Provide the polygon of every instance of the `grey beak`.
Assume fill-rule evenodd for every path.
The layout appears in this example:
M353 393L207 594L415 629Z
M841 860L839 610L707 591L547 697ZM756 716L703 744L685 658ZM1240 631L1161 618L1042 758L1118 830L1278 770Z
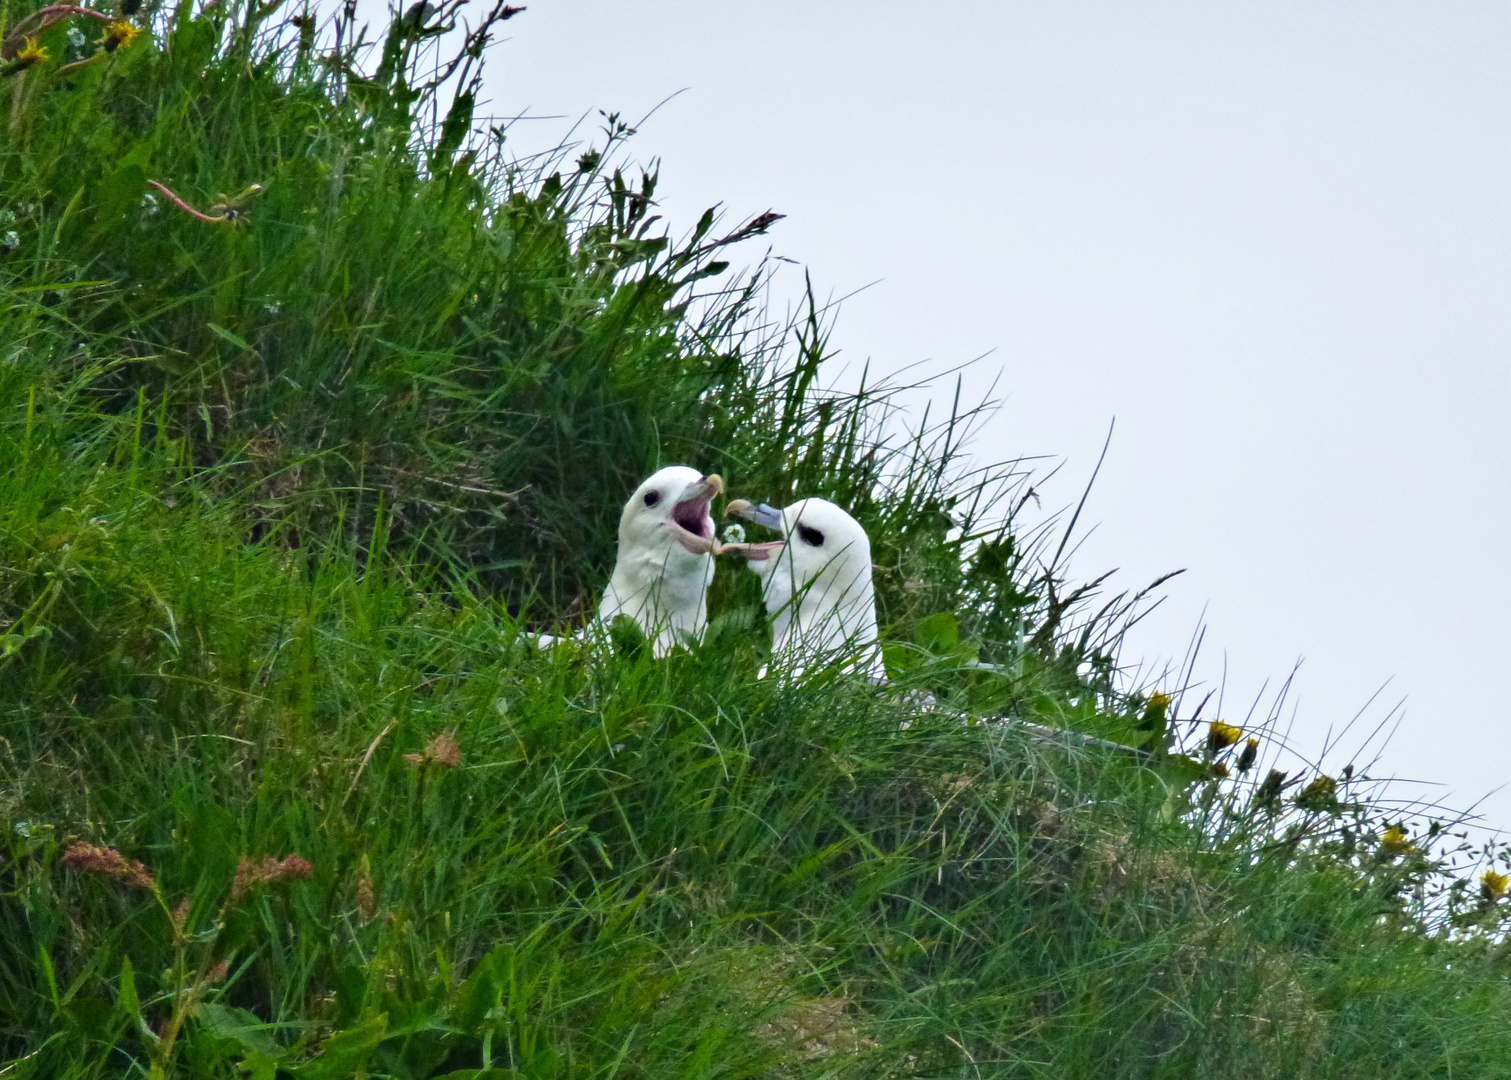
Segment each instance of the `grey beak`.
M744 499L737 499L728 503L725 510L725 516L736 516L786 535L781 511L766 504L753 505Z

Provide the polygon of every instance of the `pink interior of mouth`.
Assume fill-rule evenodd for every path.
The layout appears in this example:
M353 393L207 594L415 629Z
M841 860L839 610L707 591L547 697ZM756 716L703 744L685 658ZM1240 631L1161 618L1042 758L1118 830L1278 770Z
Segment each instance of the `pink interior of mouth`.
M671 518L675 523L689 532L704 539L712 539L714 534L714 525L708 509L712 494L705 497L679 502L673 507Z

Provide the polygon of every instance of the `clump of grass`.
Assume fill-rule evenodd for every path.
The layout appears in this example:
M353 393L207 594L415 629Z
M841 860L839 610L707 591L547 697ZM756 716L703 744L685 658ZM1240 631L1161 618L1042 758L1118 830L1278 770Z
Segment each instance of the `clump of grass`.
M396 15L373 52L347 9L323 26L269 5L130 12L140 36L78 50L67 17L6 11L31 60L6 76L0 203L17 240L0 260L0 1029L3 1076L723 1076L888 1075L1405 1077L1498 1075L1506 1056L1505 879L1494 864L1467 870L1457 836L1349 772L1280 772L1274 724L1224 723L1164 693L1119 685L1116 638L1141 599L1068 583L1062 539L1016 521L1030 490L1015 464L978 471L963 454L977 410L896 434L893 387L825 388L828 318L818 307L772 325L760 305L763 270L734 275L729 251L775 224L769 213L726 227L711 212L679 238L654 216L655 177L616 166L628 128L612 117L595 145L520 165L476 115L477 67L502 5L446 53L454 6ZM707 640L659 662L628 645L608 655L532 646L528 628L581 615L609 564L619 502L641 476L672 459L697 463L772 501L819 493L848 505L872 532L894 688L820 674L800 685L764 678L752 578L722 567Z

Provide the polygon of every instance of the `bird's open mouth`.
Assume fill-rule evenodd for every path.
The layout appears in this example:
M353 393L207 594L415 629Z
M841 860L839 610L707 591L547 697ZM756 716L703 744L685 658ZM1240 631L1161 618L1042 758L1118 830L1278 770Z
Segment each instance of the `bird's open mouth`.
M717 546L714 523L709 508L712 499L724 489L720 475L712 474L687 486L674 505L667 525L675 539L691 552L701 554L713 552Z

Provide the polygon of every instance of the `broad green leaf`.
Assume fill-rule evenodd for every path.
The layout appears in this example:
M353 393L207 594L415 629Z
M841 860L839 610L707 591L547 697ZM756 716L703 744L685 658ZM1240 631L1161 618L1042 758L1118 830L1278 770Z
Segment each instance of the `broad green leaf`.
M201 1003L194 1011L195 1018L205 1029L222 1038L233 1040L249 1053L270 1057L277 1057L283 1051L272 1034L272 1025L267 1024L254 1014L246 1010L222 1005L217 1003Z
M118 1008L129 1019L135 1022L140 1015L140 1003L134 982L134 972L129 956L123 956L118 991Z
M388 1015L383 1013L369 1021L331 1036L323 1043L319 1057L290 1071L300 1080L346 1080L364 1068L375 1050L387 1035Z

